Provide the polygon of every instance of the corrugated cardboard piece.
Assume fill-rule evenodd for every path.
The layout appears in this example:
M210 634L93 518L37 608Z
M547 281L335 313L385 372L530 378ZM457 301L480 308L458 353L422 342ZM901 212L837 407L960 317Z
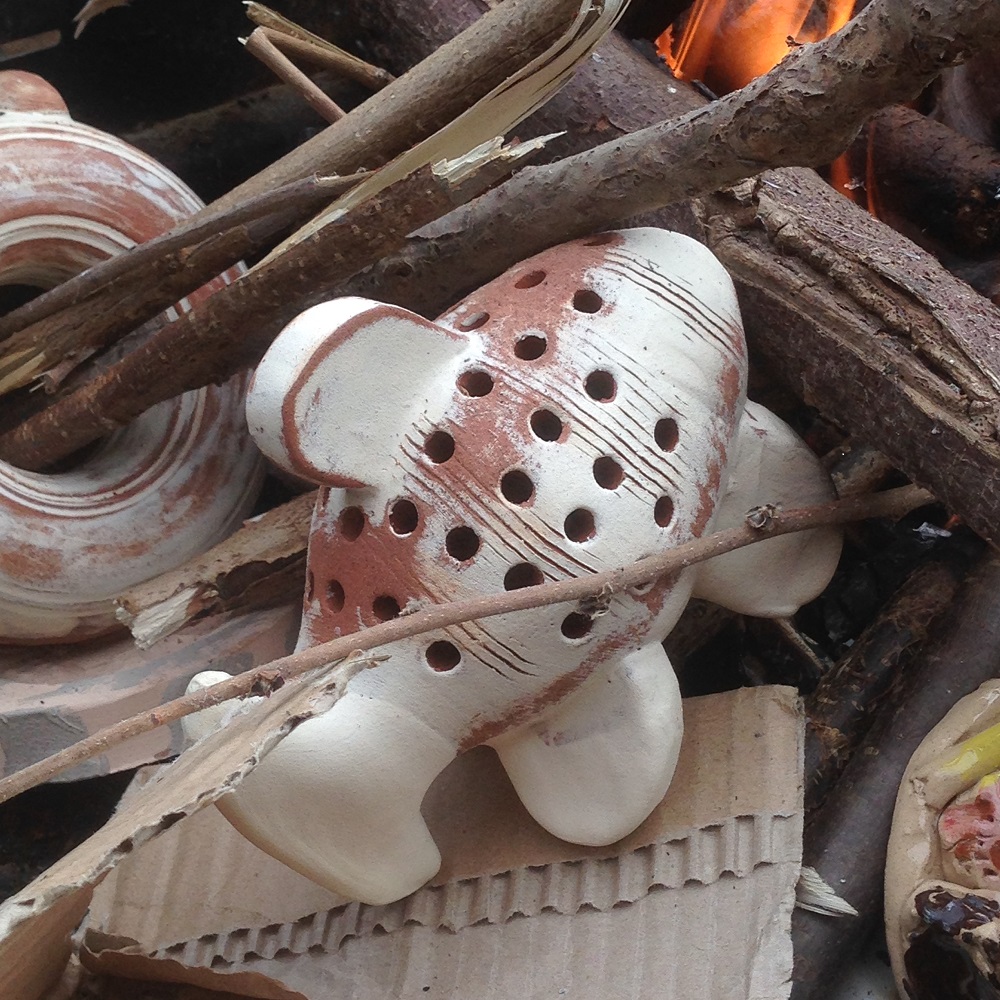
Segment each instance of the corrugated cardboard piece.
M69 937L86 911L94 886L113 868L139 848L235 787L246 773L300 721L329 710L345 684L365 663L349 659L331 670L320 671L288 685L267 698L244 703L233 720L182 755L175 763L165 767L98 831L18 893L0 905L0 997L4 1000L33 1000L58 979L70 951ZM156 880L155 886L170 886L170 879Z
M800 861L802 818L802 720L794 690L759 687L685 702L686 734L676 777L667 797L637 832L610 848L582 848L553 839L528 817L492 753L482 749L455 762L429 791L424 812L445 861L436 882L398 903L378 907L342 901L264 855L234 832L214 809L189 817L123 861L96 892L84 939L86 964L113 974L178 981L255 997L366 1000L426 995L526 1000L564 996L583 1000L625 997L730 1000L778 1000L790 992L791 964L790 919Z

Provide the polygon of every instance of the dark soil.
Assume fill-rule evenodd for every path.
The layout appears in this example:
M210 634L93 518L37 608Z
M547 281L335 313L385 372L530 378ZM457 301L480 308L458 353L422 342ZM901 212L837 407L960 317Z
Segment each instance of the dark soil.
M50 784L31 790L0 806L0 900L14 894L52 864L96 831L109 817L134 772L127 772L75 782Z

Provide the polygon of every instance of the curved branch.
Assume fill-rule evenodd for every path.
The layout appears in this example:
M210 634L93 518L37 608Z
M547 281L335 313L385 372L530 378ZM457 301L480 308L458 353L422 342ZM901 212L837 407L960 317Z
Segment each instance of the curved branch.
M843 29L825 40L796 48L769 73L737 91L675 119L648 127L549 165L528 168L472 204L453 213L430 239L412 238L406 251L389 259L369 277L357 282L370 294L382 284L404 289L405 305L430 316L517 262L554 244L608 228L623 219L718 190L774 167L824 165L843 153L869 118L882 107L914 99L943 69L1000 44L1000 5L990 0L924 0L920 3L874 0Z
M213 278L242 255L258 250L265 237L247 225L270 216L266 233L346 191L363 178L362 173L340 177L308 177L253 198L231 209L207 214L90 267L0 319L0 395L26 385L63 360L106 346ZM111 318L106 304L108 295L117 296ZM99 293L103 296L88 309L80 306Z

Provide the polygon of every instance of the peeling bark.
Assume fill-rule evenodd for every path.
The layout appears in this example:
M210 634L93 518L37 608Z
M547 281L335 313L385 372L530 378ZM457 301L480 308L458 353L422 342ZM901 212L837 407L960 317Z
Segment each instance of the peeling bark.
M296 498L247 523L230 537L198 557L172 571L140 585L116 598L117 618L128 626L140 648L147 648L163 637L206 615L238 610L245 611L267 607L295 599L302 591L311 514L317 496L315 491Z
M997 540L1000 520L1000 443L997 439L1000 408L1000 311L919 249L800 170L767 173L737 194L715 196L702 204L707 241L736 280L749 341L796 392L858 438L869 442L987 537Z

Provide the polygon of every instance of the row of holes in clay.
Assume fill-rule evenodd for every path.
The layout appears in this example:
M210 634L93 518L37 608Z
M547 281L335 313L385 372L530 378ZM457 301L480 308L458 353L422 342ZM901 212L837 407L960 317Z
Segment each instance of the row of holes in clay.
M530 500L534 493L534 485L529 476L522 470L510 470L501 477L500 488L502 496L513 504L522 505ZM611 456L603 456L595 460L593 467L594 478L598 485L607 490L614 490L623 482L625 473L621 465ZM532 430L541 440L556 441L562 434L564 427L562 420L553 412L545 409L534 412L530 419ZM454 455L455 441L451 435L443 431L434 431L425 441L424 452L434 464L444 464ZM657 422L654 432L654 440L663 451L671 452L678 443L677 423L672 418L664 418Z
M501 495L513 505L522 506L528 503L534 495L535 488L532 479L523 470L512 470L501 476L500 487ZM624 469L615 459L605 456L594 461L593 472L595 482L602 488L610 491L618 488L625 479ZM659 527L668 527L673 519L674 507L672 499L666 494L657 499L654 505L654 519ZM570 532L571 525L579 523L583 514L590 514L592 527L593 515L581 507L568 515L564 525L565 536L574 541L583 541L593 536L593 531L582 534Z
M448 531L445 551L458 562L474 558L482 543L473 528L461 526ZM461 662L461 651L447 639L430 643L424 653L428 665L437 672L449 672ZM533 495L534 487L529 477L518 469L505 474L501 482L501 493L512 503L524 503ZM416 529L420 515L412 501L400 499L390 509L390 526L397 535L409 534ZM564 532L570 540L581 542L593 537L595 530L594 514L579 507L568 515L564 523ZM458 379L458 389L469 397L480 397L490 394L495 382L488 372L476 369L464 372ZM594 371L585 378L584 389L595 401L608 402L614 398L617 388L614 377L606 371ZM509 569L503 581L507 591L540 584L544 578L539 568L529 563L519 563ZM453 456L456 444L450 434L436 430L425 440L425 453L433 463L442 464ZM541 440L554 441L561 435L563 426L560 418L549 410L538 410L531 417L532 430ZM625 473L612 458L596 460L594 467L595 480L606 489L618 488ZM514 348L515 356L522 360L538 360L548 347L546 337L537 333L520 337ZM575 611L565 617L560 628L562 635L571 641L585 637L593 627L593 618ZM352 507L341 512L339 523L342 536L350 540L359 538L366 518L360 508ZM573 295L573 308L580 312L596 313L604 306L601 297L590 289L580 289ZM398 616L401 610L397 600L389 595L381 595L372 602L372 613L378 621L386 621ZM656 426L655 439L661 448L671 451L677 442L676 422L662 419ZM327 585L327 604L334 613L343 610L346 600L343 585L332 579ZM514 282L517 289L533 288L545 280L546 272L535 269ZM471 330L483 326L490 318L489 313L481 312L468 317L459 324L463 330ZM657 501L657 522L668 523L674 506L666 496ZM664 503L669 505L669 515L659 509ZM597 238L588 245L606 242L606 238Z
M438 640L428 645L425 651L425 659L429 666L437 672L447 672L458 666L461 661L461 652L456 645L446 640ZM593 627L593 619L587 615L576 611L565 616L560 626L560 631L564 638L572 642L581 640L587 636Z
M512 504L524 505L534 496L534 484L523 470L510 470L500 480L501 495ZM561 439L564 429L563 420L551 410L540 409L533 412L529 420L532 431L540 440L552 442ZM590 397L601 402L610 402L616 395L617 387L613 374L603 370L596 370L587 375L584 381L584 389ZM604 489L613 490L619 487L624 479L624 470L615 459L606 456L596 459L593 468L594 480ZM429 435L425 442L424 452L434 464L443 464L454 456L455 439L446 432L438 430ZM470 397L481 397L491 393L495 383L491 375L480 369L465 371L458 379L459 390ZM674 418L660 418L654 428L654 441L662 451L671 452L676 448L679 438L678 426ZM547 343L543 335L531 334L519 339L515 345L515 356L533 361L545 352ZM594 291L583 289L575 292L573 304L578 311L597 312L604 303ZM654 505L654 517L658 526L667 527L673 518L674 506L669 496L661 496ZM534 270L520 277L514 284L519 290L534 287L545 281L546 271ZM465 329L474 329L488 322L489 314L480 312L466 318L461 324ZM593 536L593 532L571 534L567 526L566 536L575 541L582 541ZM584 245L602 245L610 240L614 234L602 234ZM572 523L567 517L567 524L579 524L579 512L574 512L577 516Z
M529 425L534 435L541 440L548 442L558 441L562 438L565 427L563 420L551 410L541 408L533 412L529 419ZM454 453L454 441L446 432L438 431L431 435L425 443L425 451L429 458L437 464L447 461ZM654 441L661 450L668 453L674 451L679 441L679 433L676 421L672 418L660 418L654 427ZM450 447L441 439L433 440L440 435L450 440Z
M524 505L534 495L534 485L530 477L521 470L511 470L501 478L500 489L505 499L518 506ZM404 537L416 530L419 522L419 514L414 502L404 498L394 502L389 512L389 523L394 534ZM460 527L451 530L446 538L446 550L460 562L473 557L479 548L478 538L472 528ZM564 522L564 533L567 538L576 542L586 541L594 536L594 514L585 508L578 508L569 513ZM624 481L624 470L613 458L604 457L595 461L593 469L595 480L603 489L615 490ZM349 507L340 512L338 525L341 536L348 541L357 540L364 528L366 517L360 507ZM669 526L673 516L674 506L670 497L662 496L654 503L654 518L659 527Z
M445 539L445 547L448 554L457 561L464 562L474 557L479 550L481 542L477 532L469 526L459 526L448 530ZM573 510L564 518L563 531L567 540L582 543L596 536L596 523L594 513L587 508L581 507ZM404 537L416 530L419 522L419 514L415 504L407 499L400 499L393 504L389 513L389 523L394 534ZM355 541L363 531L366 520L364 512L359 507L347 507L339 514L338 523L341 536L348 541ZM514 503L522 494L529 498L534 487L529 478L521 472L522 479L507 480L516 473L509 473L502 482L503 493ZM667 527L673 518L674 506L669 496L661 496L654 505L654 518L661 527ZM621 482L621 468L617 467L613 471L616 485Z
M425 658L429 666L436 671L444 672L455 668L461 662L461 653L457 646L447 640L439 640L429 644L425 651ZM512 567L505 576L504 584L507 591L536 585L542 582L541 572L534 565L523 563ZM564 617L560 627L561 634L569 641L582 640L593 628L593 620L590 616L577 612L573 612ZM401 609L398 601L390 595L380 595L372 601L372 612L377 621L386 622L399 616ZM326 585L325 603L330 610L338 614L346 604L346 596L343 584L332 578ZM309 586L311 600L314 582L310 573Z
M490 394L496 386L493 376L482 368L472 368L461 373L456 380L457 387L462 395L472 398L481 398ZM606 403L614 400L617 392L617 383L613 373L600 369L588 373L584 380L584 390L590 398L598 402ZM530 335L519 340L515 348L517 356L532 360L544 354L545 342L542 336ZM524 345L531 345L531 356L518 351Z

